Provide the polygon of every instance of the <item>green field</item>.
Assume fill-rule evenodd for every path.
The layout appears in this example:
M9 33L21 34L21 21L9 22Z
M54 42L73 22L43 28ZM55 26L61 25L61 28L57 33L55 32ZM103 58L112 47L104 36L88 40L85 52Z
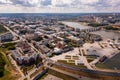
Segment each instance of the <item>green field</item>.
M104 28L107 30L111 30L120 31L120 28L112 27L113 26L108 26Z
M20 78L19 72L16 77L15 75L17 72L16 73L16 68L12 65L8 57L9 52L10 54L9 50L12 44L12 46L15 44L7 43L9 44L5 44L0 47L0 54L1 52L0 57L4 58L3 59L3 60L0 60L0 65L4 60L5 62L6 63L4 67L2 64L1 69L3 67L5 68L1 70L3 70L3 75L4 76L0 77L0 80L18 80L19 76ZM2 55L2 56L1 57L1 55Z
M6 65L5 63L5 66L0 65L0 66L4 68L5 69L0 68L1 69L3 70L3 74L0 78L0 80L18 80L16 79L20 77L18 76L20 75L14 76L13 75L14 72L15 74L14 69L12 65L7 58L7 56L5 56L5 53L1 52L2 56L3 54L3 59L5 60L1 61L0 62L1 65L1 62L5 61ZM0 75L1 75L1 74L0 73Z
M80 68L84 69L88 68L82 64L76 65L74 64L76 63L70 63L65 60L59 60L57 61L63 64L65 64L71 66Z
M3 55L2 54L1 52L0 55L0 77L3 77L4 75L5 65L6 63Z
M120 64L119 66L120 62L120 53L119 53L113 57L112 58L107 60L103 63L97 63L96 66L100 68L115 69L116 69L120 70Z
M7 32L7 30L2 26L4 25L0 25L0 34L3 33Z
M98 56L90 55L86 55L86 56L88 63L89 63L96 59L97 57Z
M106 26L108 24L104 24L96 23L89 23L88 26L97 27L102 26Z
M3 48L9 50L14 50L15 48L16 43L5 43L7 44L3 44L2 47Z

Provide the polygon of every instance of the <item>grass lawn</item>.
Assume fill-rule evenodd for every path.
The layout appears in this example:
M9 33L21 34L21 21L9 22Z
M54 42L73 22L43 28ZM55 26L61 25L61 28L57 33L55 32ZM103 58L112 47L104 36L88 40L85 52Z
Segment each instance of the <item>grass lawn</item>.
M8 76L9 78L10 72L9 71L5 69L4 72L4 76L0 79L3 80L8 80Z
M88 55L86 56L88 63L89 63L96 59L98 57L93 55L92 57L92 55Z
M4 75L1 79L0 77L0 80L18 80L19 76L16 76L11 73L11 72L6 69L5 68Z
M65 59L71 59L71 56L67 55L66 54Z
M77 56L73 56L71 57L75 60L78 60L80 58Z
M75 60L68 60L68 63L75 63Z
M67 63L67 60L58 60L58 62L65 63Z
M106 69L110 69L102 63L98 63L97 62L96 67Z
M29 66L25 66L24 69L27 69L25 70L29 71L33 69L35 65L31 65Z
M9 52L7 51L9 50L0 48L0 51L4 57L4 58L6 62L7 68L10 70L15 70L15 68L14 68L9 60L7 54L6 56L6 52Z
M4 59L6 63L4 72L4 76L1 78L0 79L1 80L17 80L20 76L18 73L16 77L15 75L16 73L15 69L9 60L7 55L6 52L8 52L8 49L4 48L0 48L0 52L4 57Z
M0 77L0 80L18 80L18 78L20 77L19 73L16 77L15 75L15 71L11 70L11 69L10 65L9 67L7 66L4 71L4 75L1 79ZM7 63L7 65L8 65L8 64Z
M65 59L71 59L71 57L65 57Z
M7 44L3 44L2 47L3 48L8 50L12 50L16 48L15 47L16 43L5 43Z
M92 58L87 58L88 63L92 62L94 59Z
M7 32L7 30L3 27L4 26L0 24L0 34Z
M115 69L115 68L119 70L120 70L120 64L119 66L120 62L120 59L119 61L120 57L120 53L117 54L111 58L107 60L103 63L98 63L97 62L96 67L108 69Z
M82 68L86 69L87 67L81 64L82 65L75 65L75 63L70 63L65 60L58 60L58 62L71 66L76 67Z

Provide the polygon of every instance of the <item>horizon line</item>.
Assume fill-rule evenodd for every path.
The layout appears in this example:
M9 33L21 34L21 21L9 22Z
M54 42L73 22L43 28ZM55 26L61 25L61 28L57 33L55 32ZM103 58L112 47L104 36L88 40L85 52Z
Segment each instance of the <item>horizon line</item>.
M11 12L9 13L0 13L1 14L90 14L99 13L97 14L102 13L109 13L107 14L112 13L116 14L117 13L117 14L120 13L120 12L76 12L77 13L72 12L66 13L67 12L63 13L59 13L55 12L57 13L51 12L52 13L47 12L43 13L39 12L41 13L33 13L29 12L31 13L27 12L29 13L24 12L26 13L20 12L21 13L17 12L19 13Z

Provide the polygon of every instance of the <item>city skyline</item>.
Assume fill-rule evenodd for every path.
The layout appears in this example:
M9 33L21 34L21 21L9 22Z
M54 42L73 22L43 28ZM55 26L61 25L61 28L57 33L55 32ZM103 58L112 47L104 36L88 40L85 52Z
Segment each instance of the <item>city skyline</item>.
M88 1L82 0L0 0L0 13L99 13L103 12L108 13L114 13L119 12L120 7L119 3L120 5L120 0L86 0Z
M72 9L70 5L74 3L73 0L64 2L64 5L55 3L54 1L51 5L51 1L47 3L42 0L41 4L36 4L39 2L34 2L19 0L5 0L7 1L2 1L1 5L5 4L7 8L2 7L6 13L0 13L0 80L52 80L108 80L120 80L120 64L120 50L120 15L115 8L115 13L109 12L108 14L107 9L105 13L98 12L94 12L92 11L88 13L77 13L73 13L74 9ZM55 13L53 11L49 12L51 10L40 12L33 9L35 8L45 8L45 4L47 9L51 6L53 8L57 6L56 10L53 9ZM86 2L79 2L88 5L98 4L97 0L91 1L90 0ZM63 7L68 9L68 10L59 12L59 8ZM20 12L19 10L21 7L16 8L13 6L21 6L23 7ZM12 12L11 9L10 4L14 10ZM74 8L78 6L74 4ZM68 13L69 10L70 9L73 10ZM116 3L116 6L120 3ZM53 3L56 4L57 5L53 5ZM26 7L29 9L27 11Z

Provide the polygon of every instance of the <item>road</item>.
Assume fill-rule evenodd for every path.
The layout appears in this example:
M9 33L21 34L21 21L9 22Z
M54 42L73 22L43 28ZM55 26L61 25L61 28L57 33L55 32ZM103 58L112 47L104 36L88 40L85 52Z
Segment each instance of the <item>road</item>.
M18 41L23 40L27 41L27 42L32 48L33 49L37 51L39 54L40 52L41 57L45 58L46 56L43 54L38 50L30 43L24 38L16 33L6 26L3 27L5 28L9 31L15 36L20 38L21 39Z
M19 40L18 41L22 40L27 41L27 42L31 47L32 49L36 51L40 54L41 58L45 59L49 61L52 61L50 59L43 54L30 43L24 38L20 36L16 33L6 26L3 27L5 28L13 34L14 36L19 37ZM28 80L30 80L30 75L38 69L34 68L33 70L29 71L28 75L26 76L24 76L23 72L22 72L14 60L12 60L12 62L16 67L18 71L19 71L22 76L19 80L23 80L27 77ZM14 40L14 42L15 42L15 41ZM54 62L54 61L53 60L53 62Z
M66 71L62 70L52 67L46 65L46 67L48 67L50 69L54 70L63 74L65 74L69 76L71 76L77 79L78 80L96 80L98 79L93 79L85 77L71 73Z
M40 54L41 58L45 59L45 60L47 60L48 63L56 64L56 63L54 63L54 61L53 61L52 60L44 55L44 53L42 53L37 49L35 47L24 38L18 35L19 35L12 31L11 29L8 28L8 27L4 26L6 29L9 30L14 36L19 37L20 40L24 40L27 41L27 43L31 46L32 49L36 50ZM21 73L22 77L19 80L24 80L27 76L28 80L30 80L30 74L32 74L36 69L36 68L32 70L31 72L28 73L28 75L26 76L25 77L19 68L19 67L16 69L19 70L20 73ZM88 69L92 69L92 67L90 65L87 61L86 57L83 56L83 52L81 52L81 55L84 63L87 66ZM74 74L74 75L70 73L66 72L53 68L50 67L52 69L65 74L73 75L73 76L78 78L79 76L76 75ZM91 79L79 79L79 80L91 80ZM69 67L71 68L71 66L68 66L68 69L69 69ZM73 70L78 70L74 68ZM14 63L17 66L17 64ZM62 65L58 63L57 64ZM65 66L64 64L63 66ZM48 66L49 67L49 66ZM61 66L62 67L62 66ZM93 79L92 80L93 80Z
M84 50L85 53L85 50L84 49L79 49L81 56L81 57L83 61L85 66L89 69L93 69L88 62L86 57L83 55L83 51L81 50Z
M9 31L15 36L20 38L20 41L22 39L19 35L14 32L9 28L6 26L3 27L5 28Z
M15 60L13 60L13 57L12 59L11 54L9 54L8 57L9 57L11 62L15 67L17 71L21 74L21 76L20 80L23 80L25 77L23 73L20 69L20 68L17 64Z

